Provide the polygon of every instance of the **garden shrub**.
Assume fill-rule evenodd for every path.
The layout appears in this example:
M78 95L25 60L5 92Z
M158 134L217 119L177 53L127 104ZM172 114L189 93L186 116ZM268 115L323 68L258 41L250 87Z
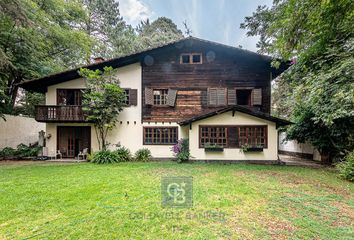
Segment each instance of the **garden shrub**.
M135 161L142 162L146 162L151 161L152 157L151 152L150 150L146 148L142 148L142 149L137 150L134 157Z
M28 146L24 144L19 144L17 147L15 154L17 157L22 158L38 156L38 154L42 147L41 147L37 145L32 146Z
M173 153L176 158L176 160L178 163L187 162L191 157L189 147L189 140L187 139L181 139L177 141L177 142L171 149Z
M41 150L43 148L37 145L28 146L24 144L19 144L16 149L14 149L10 147L5 147L4 149L0 150L0 157L4 159L11 159L16 158L21 159L23 158L34 157L38 156L38 154Z
M340 177L341 177L352 182L354 182L354 151L351 151L344 159L344 161L337 164L337 168L339 171L339 173Z
M113 152L109 150L102 150L100 151L95 152L92 154L92 158L91 162L93 163L100 164L108 164L115 163L119 162L118 155Z
M15 155L16 151L16 150L10 147L6 147L1 150L0 151L0 157L3 158L14 157L16 154Z
M131 153L129 149L125 147L120 147L114 151L113 152L117 157L119 162L127 162L132 160L132 158Z

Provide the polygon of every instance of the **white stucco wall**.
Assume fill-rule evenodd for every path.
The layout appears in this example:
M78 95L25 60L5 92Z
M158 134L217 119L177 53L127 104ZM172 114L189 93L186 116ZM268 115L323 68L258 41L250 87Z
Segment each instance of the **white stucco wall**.
M23 143L27 145L34 143L38 141L39 131L44 130L45 132L45 124L43 123L36 122L34 118L25 117L19 116L5 115L6 121L0 118L0 149L5 147L9 147L16 148L19 144Z
M286 135L285 131L281 133L279 133L279 147L278 145L279 150L284 151L296 153L300 153L313 154L313 160L317 160L320 161L321 159L320 153L319 153L317 149L314 148L311 144L307 143L298 143L297 141L293 140L285 141Z
M177 123L164 123L160 122L142 123L142 90L141 67L139 63L122 67L117 69L117 75L120 81L120 86L123 88L128 88L137 89L138 98L137 99L137 106L131 106L126 108L120 113L116 127L110 132L107 139L110 144L120 144L130 149L133 154L139 149L144 148L148 148L151 150L153 157L160 158L165 158L172 157L171 145L143 145L143 126L149 127L147 126L155 127L159 126L164 127L179 127L178 134L179 138L185 137L188 132L187 128L180 128ZM71 81L66 82L50 86L46 95L46 103L56 105L56 88L85 88L85 83L83 79L76 79ZM57 126L90 126L90 124L85 124L81 123L77 124L69 123L64 124L60 123L46 123L47 134L51 134L51 138L47 140L47 146L50 151L56 151L57 131ZM93 151L97 151L99 148L95 132L93 127L91 124L91 147Z
M239 112L236 112L234 118L232 115L231 111L192 123L192 129L189 130L189 139L191 155L193 156L195 160L277 160L277 131L275 123L262 119ZM263 152L252 152L244 153L239 150L241 149L233 148L225 148L223 152L205 152L204 148L199 148L199 125L267 125L268 129L268 147L263 150Z

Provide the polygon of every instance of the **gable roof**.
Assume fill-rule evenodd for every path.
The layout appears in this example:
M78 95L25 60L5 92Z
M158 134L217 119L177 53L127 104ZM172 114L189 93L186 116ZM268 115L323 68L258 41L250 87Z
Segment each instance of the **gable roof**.
M212 46L216 48L225 49L229 51L253 58L258 61L269 63L269 68L272 73L273 77L275 77L279 75L289 67L286 63L282 63L280 67L277 69L270 67L271 57L257 53L251 51L206 40L194 37L189 37L174 41L141 51L122 56L97 63L86 65L65 71L49 75L39 78L31 80L27 80L20 83L17 85L27 90L39 92L46 92L48 86L75 79L80 77L77 71L81 68L87 68L92 70L101 69L110 66L114 68L125 66L134 63L140 62L142 63L145 56L165 50L169 49L171 47L175 46L180 48L183 44L188 45L199 44Z
M283 126L289 125L293 123L292 122L279 118L271 116L272 115L263 112L257 111L244 107L237 105L233 106L231 106L220 109L207 113L203 114L178 122L178 124L182 126L190 124L194 122L208 118L214 116L231 111L236 112L236 111L244 113L253 116L273 122L275 122L277 128Z

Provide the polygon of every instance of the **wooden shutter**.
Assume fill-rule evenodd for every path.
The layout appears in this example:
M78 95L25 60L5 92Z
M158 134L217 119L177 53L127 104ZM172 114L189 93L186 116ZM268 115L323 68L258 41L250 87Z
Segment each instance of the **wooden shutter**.
M236 105L236 90L234 89L228 89L227 98L228 96L228 105Z
M153 89L147 88L145 88L145 104L148 105L153 105L154 102Z
M255 88L257 89L253 89L252 92L252 105L262 105L262 89L260 88Z
M228 89L224 88L218 88L217 91L217 105L219 105L223 106L227 104L226 96L227 92L225 91Z
M176 98L177 92L177 90L169 89L168 92L167 98L167 102L166 102L168 106L170 106L174 107L175 105Z
M137 89L129 89L129 105L136 106L137 104Z
M217 105L217 89L215 88L209 88L208 91L208 104L211 105Z

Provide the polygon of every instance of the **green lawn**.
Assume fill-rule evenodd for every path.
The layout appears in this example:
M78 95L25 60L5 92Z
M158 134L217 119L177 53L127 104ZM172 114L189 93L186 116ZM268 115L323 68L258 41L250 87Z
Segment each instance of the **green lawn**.
M315 169L279 166L196 164L179 164L172 162L154 163L126 163L106 166L90 164L64 164L0 165L0 239L188 239L345 239L353 239L354 233L354 189L353 184L337 178L334 172L327 169ZM194 186L194 204L192 209L167 209L161 207L160 184L160 176L193 176Z

